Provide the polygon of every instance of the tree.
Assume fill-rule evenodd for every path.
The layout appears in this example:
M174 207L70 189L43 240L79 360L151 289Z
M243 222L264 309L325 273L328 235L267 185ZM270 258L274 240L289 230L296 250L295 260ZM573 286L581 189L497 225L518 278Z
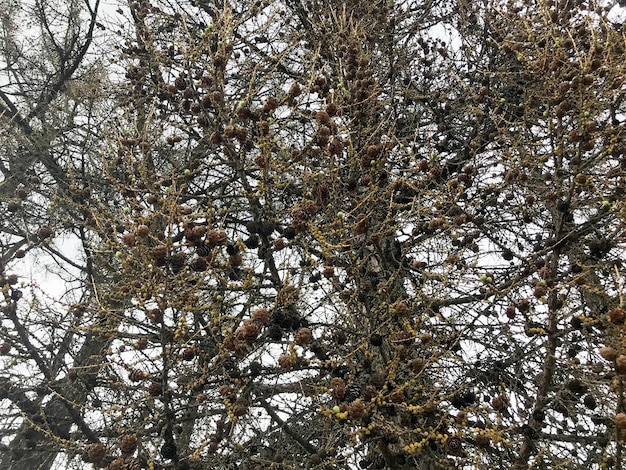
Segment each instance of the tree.
M99 146L103 130L102 123L105 113L106 59L92 56L99 43L98 31L103 27L96 20L99 2L52 2L38 0L34 2L0 1L2 33L1 47L0 112L2 151L0 162L2 214L0 226L0 265L2 273L2 322L0 328L0 351L3 356L0 395L3 401L2 438L4 444L0 453L0 467L13 469L50 468L60 450L68 447L73 426L79 426L84 436L96 439L86 426L81 409L85 404L86 390L70 384L66 360L85 368L94 363L100 348L110 339L95 338L89 331L78 331L78 309L72 306L96 297L105 273L94 260L88 201L92 196L103 198L108 196L99 193L101 180ZM39 286L33 278L41 280L43 271L47 279L46 286ZM63 292L48 292L52 285L65 287ZM26 263L35 265L31 272Z
M30 441L37 451L65 452L72 464L113 468L530 468L622 468L626 421L622 390L626 364L621 256L624 248L624 37L616 20L625 11L609 2L373 2L372 6L350 0L194 2L179 5L141 0L122 9L120 63L126 75L115 83L116 127L72 126L72 136L85 127L98 134L102 159L91 158L82 173L67 169L54 186L64 218L48 227L60 233L62 224L80 234L86 263L77 266L80 298L67 304L67 321L53 321L34 293L29 299L11 299L13 278L6 276L6 353L15 366L34 359L38 372L29 380L12 380L6 395L23 419L6 433ZM35 325L43 325L55 338L45 356L37 354ZM38 400L24 400L25 390L41 390ZM81 196L87 174L93 194Z

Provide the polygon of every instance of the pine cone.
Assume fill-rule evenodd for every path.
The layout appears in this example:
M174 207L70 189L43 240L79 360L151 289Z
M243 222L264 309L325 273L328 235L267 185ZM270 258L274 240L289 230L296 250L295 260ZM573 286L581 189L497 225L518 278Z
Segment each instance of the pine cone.
M164 245L159 245L152 248L151 253L152 258L156 261L161 261L165 259L167 255L167 247Z
M331 380L330 385L333 390L333 394L337 399L341 400L344 398L346 391L346 387L344 381L339 377L335 377Z
M350 403L356 400L361 397L362 393L362 389L359 385L355 384L353 384L348 387L347 388L345 392L344 399L346 402Z
M252 341L257 338L261 331L261 324L251 319L247 319L243 321L242 325L237 328L235 332L235 336L237 340L242 341L247 340Z
M106 450L102 443L96 442L98 443L93 443L89 445L88 450L88 456L90 461L95 463L99 462L104 458L106 454Z
M107 468L107 470L125 470L124 458L119 457L111 462Z
M281 368L282 369L286 370L291 369L292 365L293 367L293 362L291 356L288 354L281 354L278 359L278 363Z
M190 361L194 359L195 355L195 350L192 348L187 348L182 351L181 355L182 359L186 361Z
M191 268L195 271L197 272L201 272L207 269L208 267L208 263L206 259L202 257L198 257L193 260L191 264Z
M177 455L177 449L176 445L172 442L166 442L162 447L160 452L161 452L162 457L165 459L174 459Z
M143 467L140 460L136 458L127 458L124 462L124 469L127 470L142 470Z
M180 252L168 257L168 261L173 272L176 273L180 272L184 266L186 261L186 253Z
M366 413L366 407L361 399L357 399L351 403L348 407L348 415L350 419L357 420L361 419Z
M157 382L153 382L148 386L148 391L151 396L160 396L162 393L162 384Z
M195 245L196 254L201 257L207 257L211 256L212 252L212 248L208 245L206 243L200 242Z
M209 230L206 235L206 239L209 244L213 246L225 244L227 240L227 235L224 231L220 230Z
M297 344L302 345L308 345L312 342L313 338L312 332L309 328L305 327L301 327L296 333L294 339Z
M124 435L121 440L119 446L121 451L123 455L129 455L133 454L137 447L137 437L134 435Z
M449 437L446 443L446 447L449 454L457 455L461 453L462 449L462 444L463 446L461 439L455 436L451 436L453 437Z
M255 310L252 314L252 320L257 321L263 324L267 323L271 317L271 313L266 309L264 308L260 308Z
M144 372L138 369L134 369L129 372L129 379L133 382L139 382L145 379L145 375Z

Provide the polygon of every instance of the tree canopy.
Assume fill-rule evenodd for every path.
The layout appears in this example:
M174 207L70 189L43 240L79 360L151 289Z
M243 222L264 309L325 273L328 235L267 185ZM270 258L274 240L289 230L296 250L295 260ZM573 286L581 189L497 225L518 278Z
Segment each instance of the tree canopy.
M3 297L0 307L0 468L216 469L320 469L623 468L626 433L626 316L623 286L626 218L625 9L617 2L595 0L398 0L365 2L354 0L140 0L103 5L97 0L0 0L0 175L0 255Z

